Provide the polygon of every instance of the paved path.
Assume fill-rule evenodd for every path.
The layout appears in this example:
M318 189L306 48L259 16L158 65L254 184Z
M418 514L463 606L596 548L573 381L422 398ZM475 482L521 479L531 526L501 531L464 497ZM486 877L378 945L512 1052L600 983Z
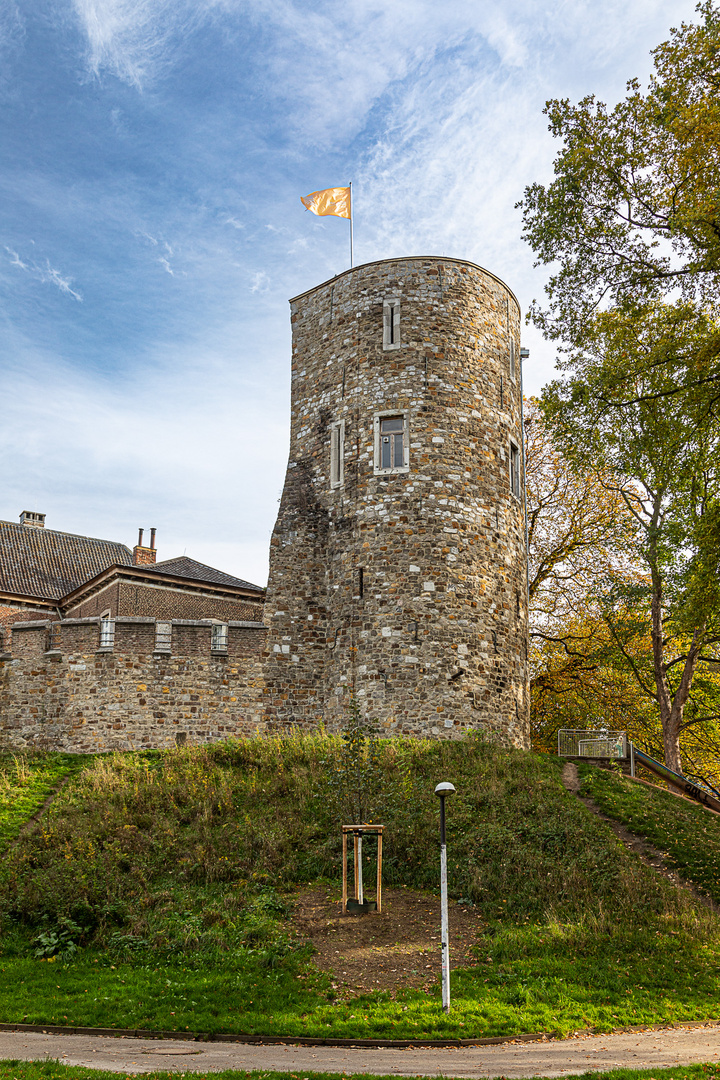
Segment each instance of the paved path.
M208 1043L17 1032L0 1032L0 1059L58 1059L63 1063L133 1073L161 1070L206 1072L227 1069L290 1071L300 1075L310 1071L336 1072L345 1076L355 1073L408 1076L491 1077L555 1077L592 1071L607 1071L620 1067L659 1069L675 1065L709 1062L717 1063L720 1056L720 1024L708 1027L580 1037L563 1040L452 1049L383 1049L247 1045L236 1043Z

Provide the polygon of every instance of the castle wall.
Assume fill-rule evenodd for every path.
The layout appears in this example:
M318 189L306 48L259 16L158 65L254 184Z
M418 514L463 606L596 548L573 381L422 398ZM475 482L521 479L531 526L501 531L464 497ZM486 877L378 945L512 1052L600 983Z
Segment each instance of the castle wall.
M453 738L474 728L511 745L529 746L528 705L526 560L522 488L511 491L510 457L521 450L520 313L516 298L501 281L472 263L426 258L391 260L360 266L291 301L293 334L291 447L286 480L272 541L265 615L268 633L264 696L270 725L339 726L353 693L365 714L377 719L386 732ZM403 465L383 470L379 428L383 419L403 419Z
M174 620L168 651L157 651L156 620L135 617L116 620L113 646L100 646L100 619L16 624L5 638L0 653L0 747L8 749L32 748L73 752L165 748L183 743L196 744L264 732L265 726L258 703L263 693L262 658L266 631L261 623L229 623L226 653L211 649L211 622Z

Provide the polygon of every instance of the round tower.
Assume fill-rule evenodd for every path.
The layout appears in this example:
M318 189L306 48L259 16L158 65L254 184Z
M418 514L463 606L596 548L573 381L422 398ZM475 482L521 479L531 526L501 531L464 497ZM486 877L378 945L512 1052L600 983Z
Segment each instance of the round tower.
M429 257L384 260L356 267L292 299L292 410L289 464L271 548L267 601L266 715L270 725L337 728L344 720L350 695L386 733L454 738L472 729L518 747L528 747L528 627L520 366L520 306L510 289L490 272L463 260Z

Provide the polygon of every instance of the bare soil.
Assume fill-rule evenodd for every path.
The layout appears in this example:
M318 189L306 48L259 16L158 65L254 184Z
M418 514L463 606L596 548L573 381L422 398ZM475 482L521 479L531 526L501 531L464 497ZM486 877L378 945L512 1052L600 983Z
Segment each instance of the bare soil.
M333 986L341 998L353 997L371 990L385 989L393 992L406 988L426 988L437 983L441 969L440 938L440 902L438 897L406 889L383 889L382 911L363 915L342 914L339 898L329 888L306 888L297 894L293 922L298 935L310 941L316 950L314 961L317 967L333 975ZM477 961L472 950L482 929L482 921L473 908L449 901L449 931L451 968L476 966Z

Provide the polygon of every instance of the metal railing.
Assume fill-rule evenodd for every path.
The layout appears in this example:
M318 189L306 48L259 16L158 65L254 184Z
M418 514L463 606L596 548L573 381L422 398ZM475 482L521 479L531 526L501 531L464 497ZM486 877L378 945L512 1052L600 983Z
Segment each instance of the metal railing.
M628 756L628 739L625 731L614 731L602 728L595 729L558 729L558 756L573 757L602 758L624 758Z

